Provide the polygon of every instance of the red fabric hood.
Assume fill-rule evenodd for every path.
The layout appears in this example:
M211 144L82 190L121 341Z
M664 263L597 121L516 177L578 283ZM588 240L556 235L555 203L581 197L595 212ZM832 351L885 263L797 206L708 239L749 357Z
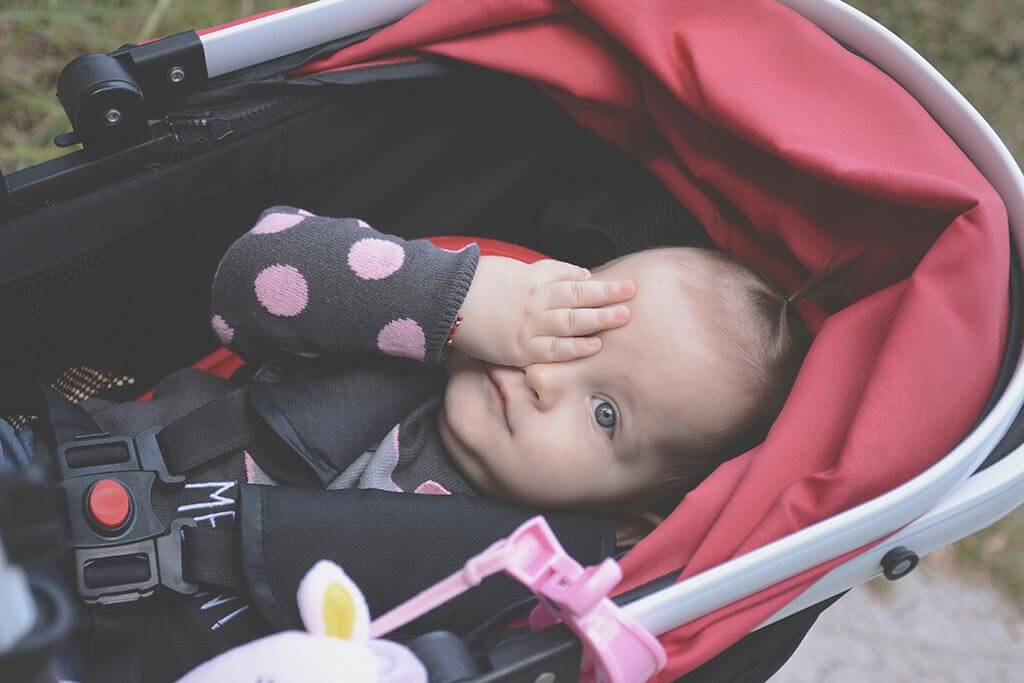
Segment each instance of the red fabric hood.
M844 279L832 316L806 306L802 311L819 333L781 416L762 446L722 466L683 502L668 520L624 558L624 590L684 565L688 577L879 495L914 476L945 455L972 427L992 386L1006 337L1009 243L1006 210L995 191L922 107L891 79L791 10L770 0L637 0L625 4L620 0L433 0L395 25L303 71L316 72L401 56L445 56L537 82L581 124L622 148L654 173L700 221L720 247L764 268L792 290L827 263L861 254L856 270ZM820 577L835 561L661 636L670 658L661 680L673 680L736 642Z

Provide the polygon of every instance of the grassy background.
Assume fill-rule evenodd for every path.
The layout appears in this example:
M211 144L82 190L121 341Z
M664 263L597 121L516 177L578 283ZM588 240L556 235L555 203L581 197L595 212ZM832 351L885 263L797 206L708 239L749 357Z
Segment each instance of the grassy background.
M57 74L66 63L81 53L111 50L124 43L215 24L274 7L305 3L274 0L0 0L0 171L9 172L64 154L50 143L55 135L71 129L54 93ZM851 4L873 16L912 45L947 76L983 114L1009 146L1018 160L1024 160L1024 2L1020 0L849 0ZM1024 607L1024 512L1018 511L999 523L937 554L925 562L950 564L975 578L987 578L1006 590Z
M304 4L301 0L29 0L0 0L0 171L9 172L62 154L50 144L54 136L71 128L55 96L56 77L62 67L80 53L108 51L124 43L215 24L271 8ZM1024 4L1020 0L851 0L851 4L873 16L909 42L936 66L967 96L998 131L1018 159L1024 159Z
M196 28L214 25L269 9L306 3L277 0L0 0L0 172L7 173L67 153L51 145L54 136L71 128L56 96L56 80L60 71L70 60L83 53L111 51L124 44Z

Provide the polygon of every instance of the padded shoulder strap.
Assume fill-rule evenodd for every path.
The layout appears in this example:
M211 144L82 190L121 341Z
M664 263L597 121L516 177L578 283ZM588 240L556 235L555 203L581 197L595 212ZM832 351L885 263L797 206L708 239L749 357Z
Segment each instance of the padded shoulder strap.
M497 501L465 496L397 493L369 489L322 490L243 485L240 494L241 539L239 544L246 581L253 600L265 617L279 629L300 626L295 597L301 576L320 558L338 563L365 593L371 614L381 614L458 570L472 556L509 534L529 518L542 513L565 548L580 564L593 565L615 552L614 526L609 520L577 514L545 513ZM404 632L418 633L439 628L463 633L481 624L498 611L531 596L527 590L507 577L494 577L405 627ZM188 533L206 533L203 528Z

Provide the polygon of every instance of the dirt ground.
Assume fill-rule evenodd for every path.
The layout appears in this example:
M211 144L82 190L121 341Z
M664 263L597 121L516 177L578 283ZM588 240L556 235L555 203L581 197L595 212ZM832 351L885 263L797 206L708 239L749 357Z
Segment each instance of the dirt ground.
M931 683L1015 683L1024 680L1024 620L1006 593L985 581L965 574L954 565L939 558L924 561L919 569L900 581L890 583L881 578L854 589L827 610L819 619L789 662L771 679L772 683L894 683L927 681Z

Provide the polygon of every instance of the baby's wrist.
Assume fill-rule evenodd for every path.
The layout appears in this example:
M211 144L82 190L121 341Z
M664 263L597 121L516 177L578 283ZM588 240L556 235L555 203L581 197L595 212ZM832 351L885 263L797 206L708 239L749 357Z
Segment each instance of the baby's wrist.
M473 345L473 338L478 332L477 328L482 320L487 319L486 310L488 300L491 299L489 289L493 276L493 257L481 256L468 290L449 333L452 347L468 354Z
M452 325L448 334L444 345L446 350L450 350L455 347L455 340L460 327L464 319L463 313L459 313Z

